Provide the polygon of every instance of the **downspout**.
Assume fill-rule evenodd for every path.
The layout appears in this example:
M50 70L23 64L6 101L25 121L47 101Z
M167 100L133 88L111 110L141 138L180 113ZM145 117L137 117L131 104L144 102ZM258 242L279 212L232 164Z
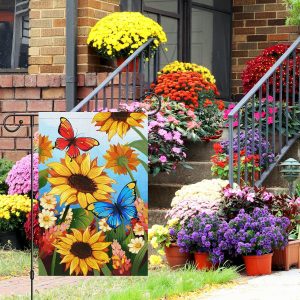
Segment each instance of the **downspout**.
M77 99L77 9L78 7L77 0L66 0L66 110L69 111L76 105Z

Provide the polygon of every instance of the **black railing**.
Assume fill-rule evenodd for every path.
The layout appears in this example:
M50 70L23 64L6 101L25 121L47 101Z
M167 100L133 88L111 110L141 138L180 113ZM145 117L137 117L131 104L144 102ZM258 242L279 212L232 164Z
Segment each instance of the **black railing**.
M153 39L151 39L141 46L132 54L118 67L96 88L85 98L80 103L74 107L71 111L75 112L80 111L98 111L108 108L114 108L118 109L121 103L128 103L136 101L141 101L150 90L151 88L151 83L155 80L159 67L159 60L158 49L154 53L152 49L153 43Z
M299 71L300 67L300 59L298 47L300 43L300 36L268 71L231 111L228 116L229 136L229 179L231 186L235 182L239 184L243 182L252 185L260 186L289 149L300 136L300 93L299 89L300 83Z

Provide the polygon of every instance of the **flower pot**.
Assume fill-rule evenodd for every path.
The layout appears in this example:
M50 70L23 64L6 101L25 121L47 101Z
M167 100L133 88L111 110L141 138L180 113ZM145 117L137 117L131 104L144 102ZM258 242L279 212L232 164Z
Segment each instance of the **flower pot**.
M275 250L274 253L272 261L272 268L275 269L283 269L287 271L288 271L290 267L294 265L298 268L300 268L300 240L296 240L294 241L289 241L288 245L282 250Z
M209 253L205 252L196 252L198 253L194 253L195 263L198 270L209 269L210 269L214 266L213 265L209 258Z
M16 231L0 232L0 247L4 247L4 249L9 249L24 250L28 245L23 231L19 230L14 230Z
M246 269L246 273L248 276L252 276L265 275L271 274L272 260L273 253L269 253L271 254L266 254L258 256L259 255L255 255L243 256L244 261Z
M169 247L165 247L165 252L167 261L170 267L174 269L182 267L188 262L190 257L189 253L183 253L179 251L179 246L175 244L171 244Z
M136 58L136 62L134 67L134 60L129 63L128 68L128 72L139 72L139 58ZM117 65L118 67L128 58L126 57L118 57L117 60ZM125 68L127 67L123 68L121 72L127 72L127 68Z

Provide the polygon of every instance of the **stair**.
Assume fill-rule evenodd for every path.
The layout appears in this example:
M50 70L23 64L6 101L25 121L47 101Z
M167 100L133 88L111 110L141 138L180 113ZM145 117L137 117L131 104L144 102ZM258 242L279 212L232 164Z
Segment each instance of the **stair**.
M164 173L154 176L149 176L149 213L150 227L154 224L166 224L165 215L170 206L173 197L176 191L182 187L183 185L196 183L204 179L208 179L212 178L210 157L214 154L213 146L213 142L206 143L198 142L197 143L189 142L186 144L187 148L187 159L189 163L193 168L192 170L180 166L174 173L168 175ZM287 182L280 176L280 168L278 165L266 180L264 185L272 192L287 192ZM286 154L283 160L291 157L299 160L300 156L300 141L297 141ZM214 142L220 142L227 139L228 135L227 129L225 129L222 137Z

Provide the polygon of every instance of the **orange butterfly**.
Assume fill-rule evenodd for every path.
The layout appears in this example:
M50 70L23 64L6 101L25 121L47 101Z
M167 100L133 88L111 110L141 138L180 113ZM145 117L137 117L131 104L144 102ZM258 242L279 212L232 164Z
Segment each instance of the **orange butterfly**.
M67 155L71 158L76 158L79 154L80 156L80 150L84 151L88 151L94 147L99 145L99 143L96 139L88 137L82 137L76 138L74 132L73 128L71 124L66 118L62 117L60 119L60 124L58 129L58 133L63 137L61 138L57 138L55 144L55 148L60 149L58 150L63 150L67 149Z

